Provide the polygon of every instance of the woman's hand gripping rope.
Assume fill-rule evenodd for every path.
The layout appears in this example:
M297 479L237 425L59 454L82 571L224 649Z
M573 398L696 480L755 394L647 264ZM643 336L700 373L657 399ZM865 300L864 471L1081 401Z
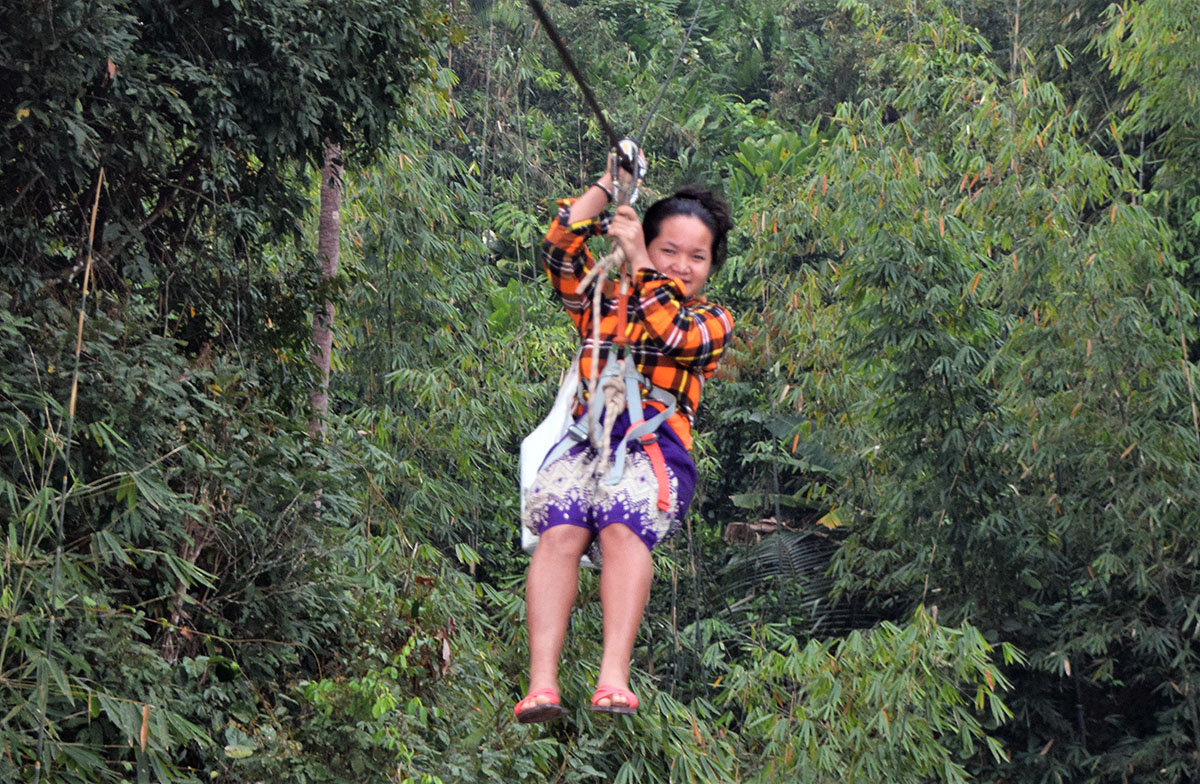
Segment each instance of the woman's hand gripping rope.
M598 262L580 281L580 289L585 290L592 284L592 318L593 330L591 371L588 388L589 400L595 400L597 394L602 394L604 402L603 425L589 420L589 432L593 446L601 457L595 464L596 476L603 475L607 470L611 455L611 435L615 420L625 405L625 389L624 374L626 357L610 358L611 362L619 362L616 374L607 374L601 388L598 374L601 337L600 328L605 281L612 270L620 269L618 289L618 327L615 343L623 347L626 340L628 299L631 288L630 274L650 264L640 220L631 206L647 170L646 158L636 143L626 137L610 154L607 170L602 180L613 186L619 206L609 227L609 235L614 239L612 251ZM633 162L632 170L627 162Z
M583 291L597 279L604 280L612 270L619 269L628 261L632 264L632 273L651 265L646 248L640 220L632 207L647 170L647 163L644 153L632 140L626 138L621 140L619 148L610 152L605 173L597 183L618 205L608 231L614 242L612 251L598 262L580 281L579 290ZM598 325L598 301L594 294L593 300L594 316ZM633 161L637 171L631 171L627 161Z

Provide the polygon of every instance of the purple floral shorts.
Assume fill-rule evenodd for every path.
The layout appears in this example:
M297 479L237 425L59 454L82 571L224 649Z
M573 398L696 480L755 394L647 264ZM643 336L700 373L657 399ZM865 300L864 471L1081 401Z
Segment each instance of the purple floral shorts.
M626 456L626 465L618 484L608 485L606 469L597 478L596 465L600 457L589 441L577 444L552 463L543 465L526 499L523 525L540 534L557 525L572 525L588 529L595 535L588 554L593 562L600 563L596 535L606 526L618 523L626 525L651 549L674 533L684 518L695 491L697 470L689 454L670 427L664 424L657 430L670 484L670 509L665 513L657 507L658 483L650 460L640 445L630 444ZM613 449L629 425L628 414L623 412L614 424ZM647 418L656 413L648 407Z

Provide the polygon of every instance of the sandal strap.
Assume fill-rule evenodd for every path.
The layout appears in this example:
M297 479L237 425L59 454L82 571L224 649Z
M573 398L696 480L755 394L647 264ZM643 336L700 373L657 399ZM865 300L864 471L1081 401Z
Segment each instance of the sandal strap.
M636 709L639 704L638 698L633 692L628 689L607 685L598 685L593 693L591 701L594 706L602 699L606 698L611 700L614 696L619 695L623 696L626 701L626 705L618 707L626 707L632 709Z
M513 710L514 714L518 716L526 710L553 705L558 706L560 703L560 696L556 689L552 688L542 688L528 693L518 701ZM550 702L539 705L535 702L526 706L523 711L520 707L531 699L535 699L541 696L547 696L551 698Z

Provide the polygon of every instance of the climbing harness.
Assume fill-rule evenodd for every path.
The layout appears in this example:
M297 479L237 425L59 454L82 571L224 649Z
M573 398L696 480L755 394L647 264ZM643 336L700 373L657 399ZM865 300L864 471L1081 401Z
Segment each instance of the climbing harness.
M615 243L612 251L595 265L579 282L579 291L592 287L592 355L584 415L571 422L572 402L585 403L579 369L582 347L565 376L549 416L522 442L520 471L522 518L526 499L541 466L554 462L575 446L589 439L599 458L580 470L590 471L592 476L579 476L580 481L593 480L616 486L622 478L630 441L635 441L648 456L658 487L656 505L662 514L670 512L670 481L656 431L678 409L676 396L654 385L640 373L628 350L631 278L624 251ZM566 48L564 42L538 0L528 0L612 144L608 168L613 174L613 201L619 206L633 204L647 168L640 144L691 35L702 4L698 7L670 70L639 132L639 140L618 139ZM617 328L603 372L597 373L602 338L600 329L605 283L613 270L619 270L616 303ZM628 410L630 425L614 447L611 431L621 410ZM530 555L536 547L537 535L522 524L522 547ZM647 398L662 407L651 419L645 419L645 404L641 390L645 386ZM622 169L632 176L623 183ZM585 555L581 562L593 566Z

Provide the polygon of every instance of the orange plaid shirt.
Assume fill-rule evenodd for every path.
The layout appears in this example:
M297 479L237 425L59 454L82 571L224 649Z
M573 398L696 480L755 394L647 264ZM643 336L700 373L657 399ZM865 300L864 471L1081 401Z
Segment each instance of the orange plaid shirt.
M627 319L627 355L633 359L640 373L654 385L678 397L678 410L666 421L688 450L692 447L692 425L705 380L713 374L732 334L733 322L730 311L701 297L686 298L681 281L648 268L633 274ZM553 220L543 243L543 261L547 274L581 335L583 350L580 360L581 378L589 378L592 372L593 324L591 300L593 285L581 291L578 284L596 262L586 247L587 238L607 232L609 215L569 225L569 207L573 200L560 200L558 216ZM600 372L612 350L617 329L617 281L609 279L603 281L600 330ZM661 410L662 406L649 399L646 404Z

